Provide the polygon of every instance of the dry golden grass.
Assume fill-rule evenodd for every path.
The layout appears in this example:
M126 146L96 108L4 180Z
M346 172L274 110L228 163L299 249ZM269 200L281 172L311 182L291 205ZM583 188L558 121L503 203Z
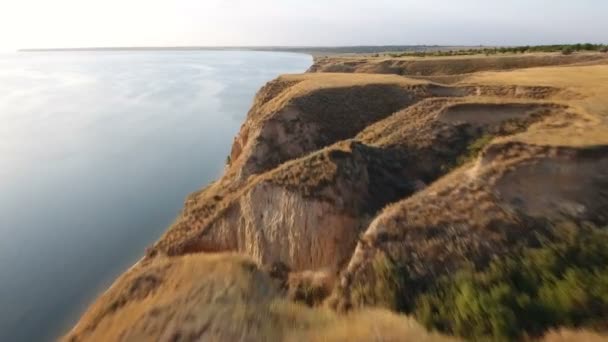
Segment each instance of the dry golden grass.
M281 330L269 327L270 303L278 292L269 278L259 271L254 263L245 258L231 255L200 255L168 259L161 258L136 266L117 280L115 284L92 305L72 332L66 336L65 341L141 341L157 339L171 341L189 341L202 339L219 340L246 340L261 336L280 336Z
M519 139L530 143L541 144L578 146L601 145L608 145L608 65L590 65L592 66L556 67L537 68L507 72L488 72L477 74L466 80L466 84L482 84L505 85L510 84L551 86L565 89L581 95L574 98L555 99L555 103L561 103L571 107L583 118L576 122L572 122L559 127L556 122L554 129L532 131L528 134L520 135Z
M602 97L608 87L606 83L608 77L607 73L608 65L604 64L599 65L592 65L576 66L535 68L524 70L517 70L506 73L490 72L479 73L469 79L467 83L486 84L509 84L547 86L558 87L564 89L571 89L584 95L579 101L586 102L593 100L597 97Z
M418 85L424 85L429 83L427 81L421 80L408 79L394 75L360 75L338 74L325 74L318 73L314 74L301 74L283 75L268 84L258 92L253 108L250 112L250 117L253 112L259 113L263 116L278 112L285 107L287 103L297 98L306 97L315 92L324 91L331 89L351 89L357 87L383 86L402 87L406 88Z
M554 330L546 334L542 341L545 342L601 342L608 341L608 335L590 331L584 330L575 330L561 329L559 330Z
M250 260L239 255L200 255L161 259L136 266L125 274L89 308L78 324L63 340L68 341L264 341L449 341L452 339L429 333L411 319L380 310L367 311L341 316L325 308L314 309L285 300L274 281Z
M314 341L337 342L365 342L369 341L380 342L426 342L459 341L459 339L445 336L437 333L429 332L412 318L395 314L385 310L375 309L370 309L362 311L355 312L342 317L340 316L329 324L322 325L305 331L294 334L296 336L290 336L285 341Z
M363 73L396 74L410 76L448 76L466 74L491 70L510 70L543 66L564 65L583 63L600 63L606 60L607 56L601 53L579 53L571 55L564 55L557 53L534 53L536 54L491 56L478 55L474 56L426 57L369 58L353 57L338 57L318 58L309 70L315 72L340 72Z

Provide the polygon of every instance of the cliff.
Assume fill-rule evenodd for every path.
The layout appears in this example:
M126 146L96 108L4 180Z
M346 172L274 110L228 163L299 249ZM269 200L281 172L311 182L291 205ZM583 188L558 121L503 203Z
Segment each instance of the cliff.
M307 74L281 76L260 89L234 143L223 177L187 198L183 211L157 243L150 247L142 260L122 276L89 309L65 340L318 340L367 340L379 334L388 340L420 339L441 340L449 338L427 333L410 318L386 311L391 310L418 316L421 298L446 278L470 267L482 271L494 262L561 238L555 227L565 225L598 229L608 225L608 67L603 54L454 59L378 59L330 58L317 61ZM434 325L424 321L427 326L462 335L448 324ZM523 332L544 333L552 323L535 330L522 328ZM608 303L598 301L599 310L608 309ZM556 325L579 326L556 320ZM484 336L504 333L483 331ZM417 80L402 75L418 75Z

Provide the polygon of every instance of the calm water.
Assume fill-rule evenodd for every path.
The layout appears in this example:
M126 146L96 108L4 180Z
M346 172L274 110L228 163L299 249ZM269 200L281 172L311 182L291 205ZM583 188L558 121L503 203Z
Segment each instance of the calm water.
M0 55L0 341L38 341L52 339L69 327L92 299L144 253L145 247L157 239L181 208L185 196L219 176L233 138L242 122L258 88L278 74L304 71L311 63L310 56L293 54L252 52L68 52Z

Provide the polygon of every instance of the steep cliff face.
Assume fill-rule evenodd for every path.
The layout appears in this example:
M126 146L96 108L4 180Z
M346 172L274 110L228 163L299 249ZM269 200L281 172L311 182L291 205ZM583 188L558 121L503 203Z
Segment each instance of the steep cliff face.
M222 203L204 216L192 209L181 216L176 223L150 251L149 255L165 254L172 255L206 252L235 251L244 253L265 264L279 262L286 264L293 270L328 269L336 272L348 259L358 236L365 223L361 215L369 199L368 190L369 178L363 153L356 144L343 143L285 164L258 177L251 177L247 183L240 187L239 191L221 199Z
M271 82L260 91L248 116L234 142L230 158L230 168L239 179L270 170L284 162L301 156L341 140L351 138L368 125L416 102L423 98L431 96L432 89L437 88L425 82L409 80L393 76L372 75L368 77L356 78L338 74L310 74L283 76Z
M195 230L187 240L182 239L180 247L171 251L178 254L195 252L234 251L245 253L261 263L282 262L297 270L328 268L335 271L347 260L356 242L357 237L363 226L358 214L362 211L367 197L368 175L361 152L346 145L346 149L334 148L323 151L285 165L251 182L247 189L206 225Z

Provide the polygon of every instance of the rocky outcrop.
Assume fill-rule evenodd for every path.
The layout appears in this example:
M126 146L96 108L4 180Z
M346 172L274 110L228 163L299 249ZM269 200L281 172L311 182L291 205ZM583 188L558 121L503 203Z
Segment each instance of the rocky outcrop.
M296 270L329 268L336 271L349 257L359 233L363 227L358 215L363 209L367 195L368 175L360 152L356 148L347 150L333 149L316 154L280 168L249 185L247 190L231 203L211 222L183 244L183 250L189 252L237 251L251 256L260 263L282 262ZM316 165L309 169L309 163Z

